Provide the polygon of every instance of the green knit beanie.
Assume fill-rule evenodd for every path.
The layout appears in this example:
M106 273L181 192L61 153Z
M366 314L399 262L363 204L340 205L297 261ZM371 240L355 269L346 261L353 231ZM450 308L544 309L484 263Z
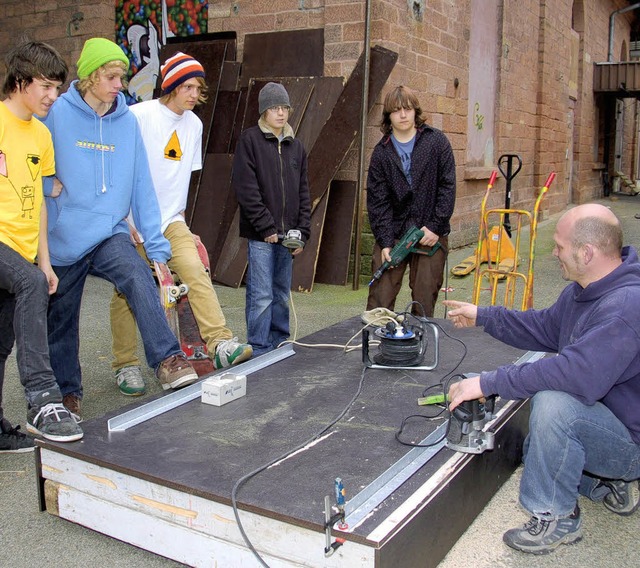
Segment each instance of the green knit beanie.
M116 43L104 38L91 38L85 42L80 56L77 62L77 73L79 79L85 79L94 71L106 63L114 61L122 61L129 68L129 60L123 51Z

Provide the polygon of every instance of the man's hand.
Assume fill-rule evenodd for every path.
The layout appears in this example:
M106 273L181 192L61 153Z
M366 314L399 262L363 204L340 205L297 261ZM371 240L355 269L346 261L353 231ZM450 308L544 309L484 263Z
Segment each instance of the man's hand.
M277 243L278 241L278 237L277 233L275 233L273 234L268 236L264 238L264 241L268 243Z
M299 247L297 248L291 252L292 256L295 256L301 253L304 249L303 247Z
M422 246L427 246L432 247L439 241L439 236L431 231L425 226L420 228L424 235L420 240L419 243Z
M392 248L390 247L386 247L381 249L381 257L382 263L387 262L391 262L390 250L391 252Z
M446 300L442 303L450 309L447 314L447 318L452 320L454 326L459 328L466 327L472 327L476 325L477 311L477 306L473 304L469 303L452 300Z
M480 386L480 376L474 376L452 384L449 389L449 410L453 411L461 402L475 400L484 397L483 393Z

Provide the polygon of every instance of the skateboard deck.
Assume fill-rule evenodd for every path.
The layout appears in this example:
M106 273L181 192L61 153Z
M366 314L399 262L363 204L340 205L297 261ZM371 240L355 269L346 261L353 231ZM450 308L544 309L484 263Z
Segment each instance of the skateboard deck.
M209 356L206 344L200 335L199 329L188 299L188 285L181 283L176 283L176 279L167 266L154 263L156 274L159 284L160 299L170 327L180 342L181 348L199 376L213 372L215 368L213 362ZM209 260L207 251L201 242L197 242L198 253L208 274L209 272Z

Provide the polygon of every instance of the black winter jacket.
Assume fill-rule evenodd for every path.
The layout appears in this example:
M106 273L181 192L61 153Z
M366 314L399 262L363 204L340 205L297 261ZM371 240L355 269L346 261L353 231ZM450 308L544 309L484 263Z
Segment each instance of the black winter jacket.
M417 130L411 162L412 185L410 186L404 173L400 159L389 135L383 136L374 149L369 166L367 184L367 206L371 229L376 240L382 248L394 246L395 242L412 226L419 228L425 226L440 237L450 234L450 218L454 212L456 185L455 162L451 146L447 138L441 131L427 125L422 125Z
M307 175L307 157L302 143L294 137L293 131L289 124L285 125L283 141L279 142L277 138L260 119L257 126L246 129L242 134L236 148L233 162L232 185L240 207L240 237L262 241L267 237L274 234L283 235L290 229L300 229L305 243L310 235L310 216L311 208Z

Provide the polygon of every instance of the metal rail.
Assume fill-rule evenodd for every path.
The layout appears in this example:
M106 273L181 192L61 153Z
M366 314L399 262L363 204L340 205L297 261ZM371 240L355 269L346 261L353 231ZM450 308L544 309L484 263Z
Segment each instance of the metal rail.
M124 431L134 426L200 397L202 388L202 379L196 383L125 412L108 420L108 432ZM233 367L233 373L248 375L295 354L291 343L270 352ZM230 372L230 367L208 375L205 378L221 375Z

